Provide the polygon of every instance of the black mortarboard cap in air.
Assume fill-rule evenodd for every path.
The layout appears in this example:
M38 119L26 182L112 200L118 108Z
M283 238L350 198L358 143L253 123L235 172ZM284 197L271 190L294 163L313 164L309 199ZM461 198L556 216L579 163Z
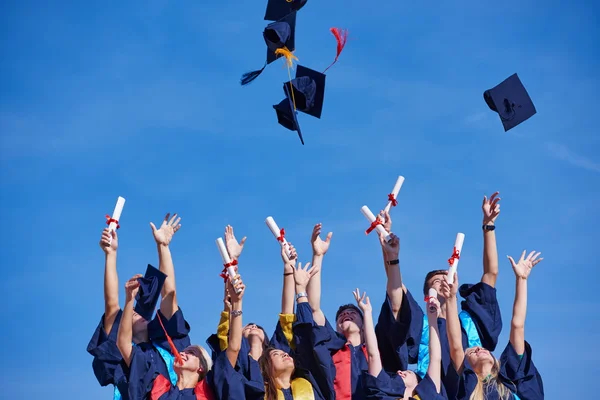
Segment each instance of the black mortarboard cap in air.
M299 10L306 4L307 0L268 0L267 6L265 14L264 20L273 21L278 21L287 16L291 13Z
M505 132L520 124L536 114L536 109L527 91L520 80L517 74L515 73L495 87L484 92L484 99L491 110L497 112L503 125Z
M291 85L294 89L292 98L295 103L297 110L317 118L321 117L324 99L326 75L301 65L297 65L296 74L295 78L291 81ZM290 82L286 82L283 87L289 89Z
M278 121L279 124L292 131L297 131L297 132L302 144L304 145L303 137L301 131L297 118L297 113L294 109L293 105L293 101L290 94L289 83L288 81L287 85L289 86L284 86L284 90L286 97L285 99L281 101L278 105L274 105L273 108L275 109Z
M137 278L140 285L138 293L136 297L136 304L134 310L146 320L148 321L152 320L154 312L160 296L163 285L168 275L166 275L148 263L146 272L144 278Z
M278 59L282 55L276 54L276 50L285 48L291 52L295 51L295 35L296 13L292 13L280 21L270 23L263 31L263 37L267 46L267 50L266 61L263 67L259 70L249 72L242 75L241 81L241 85L245 85L251 82L259 76L267 65Z

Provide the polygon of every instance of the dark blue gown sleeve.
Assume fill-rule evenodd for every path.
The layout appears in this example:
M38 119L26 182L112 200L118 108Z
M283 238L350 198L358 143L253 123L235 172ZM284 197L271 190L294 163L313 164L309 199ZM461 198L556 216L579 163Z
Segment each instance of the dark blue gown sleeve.
M399 316L399 320L404 324L408 324L408 331L406 335L406 341L408 356L408 364L416 364L418 361L419 349L423 327L423 322L424 314L418 302L414 298L408 288L403 295L403 302Z
M383 370L390 371L406 370L408 367L408 349L407 342L410 325L410 309L409 302L403 299L401 307L398 314L398 319L394 318L389 297L386 292L386 297L382 305L378 320L375 329Z
M502 329L502 319L495 288L483 282L480 282L474 285L468 284L463 284L459 289L459 293L464 299L461 303L462 310L468 312L476 326L482 346L490 351L494 351L497 345L498 339Z
M422 400L449 400L443 384L441 384L440 389L441 389L439 394L437 391L434 383L427 373L425 376L419 383L415 389L416 395L417 393Z
M394 400L403 398L406 387L402 378L396 374L389 374L382 369L377 378L365 371L362 372L363 387L365 390L367 400Z
M92 366L94 373L100 385L105 386L115 383L115 370L123 358L116 344L119 325L122 315L122 310L119 310L116 316L110 332L107 334L104 328L104 313L87 347L87 352L93 356Z
M518 355L510 342L507 345L500 358L500 375L507 386L518 395L521 400L538 400L544 398L544 391L542 378L532 359L532 350L529 343L525 340L525 352L522 356Z
M217 400L239 399L254 400L258 400L264 398L264 382L257 365L250 368L250 375L252 380L246 377L234 368L228 360L226 351L222 351L217 357L212 369L207 378L208 378Z
M170 347L161 325L158 319L160 317L168 334L173 341L178 351L181 351L191 344L189 336L190 326L185 319L181 308L179 308L170 319L167 319L160 310L148 325L148 331L149 339L154 343L170 351Z

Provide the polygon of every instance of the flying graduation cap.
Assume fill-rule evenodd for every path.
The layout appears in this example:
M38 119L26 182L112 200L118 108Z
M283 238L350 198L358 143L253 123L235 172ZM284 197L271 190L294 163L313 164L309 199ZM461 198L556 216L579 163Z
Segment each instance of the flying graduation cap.
M282 56L282 52L292 53L295 49L295 38L296 16L296 12L292 12L278 21L270 23L263 31L263 35L267 48L266 62L261 69L243 74L240 82L242 86L246 85L258 77L266 67L266 66Z
M303 138L297 117L297 110L314 117L320 119L323 109L326 77L325 72L336 63L347 41L347 33L346 29L332 28L330 30L334 36L337 42L337 51L335 59L322 73L297 64L295 79L289 81L283 84L283 87L286 98L278 104L273 106L276 112L278 123L288 129L297 132L302 144L304 145Z
M520 80L517 74L515 73L495 87L484 92L484 99L490 109L498 113L504 128L505 132L515 127L535 115L536 111L535 107L527 91Z
M290 13L298 11L306 4L307 0L268 0L267 6L265 14L264 20L271 21L278 21L284 18L290 14Z
M167 277L168 276L151 265L148 264L144 278L138 278L140 285L138 293L136 297L136 304L134 310L147 321L151 321L164 283Z

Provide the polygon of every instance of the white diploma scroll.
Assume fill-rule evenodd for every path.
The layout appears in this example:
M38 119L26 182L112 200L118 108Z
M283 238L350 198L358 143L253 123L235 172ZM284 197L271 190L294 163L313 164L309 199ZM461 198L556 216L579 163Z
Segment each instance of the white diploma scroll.
M391 193L392 194L394 199L397 200L399 192L403 184L405 179L403 176L399 176ZM384 211L389 212L392 206L392 202L390 199L384 209Z
M228 253L225 245L223 239L219 237L216 241L216 243L222 258L224 266L227 268L227 272L232 280L233 285L237 284L237 280L232 279L236 276L236 272ZM241 289L237 290L236 289L236 293L240 294Z
M429 296L428 303L428 309L431 310L433 306L433 310L435 310L435 307L432 305L431 298L437 298L438 293L437 293L436 289L432 288L430 288L428 292L428 298Z
M281 235L281 231L278 226L274 220L270 215L269 217L267 217L265 221L267 225L275 237L285 249L287 257L289 258L291 256L289 246L284 236L281 241L280 239Z
M459 261L462 251L462 249L465 237L464 233L458 233L456 237L453 253L452 258L451 256L452 263L451 263L448 271L447 278L448 283L454 283L454 274L456 273ZM458 253L458 257L454 257L454 249Z
M109 220L109 225L108 227L109 231L109 235L111 234L111 232L116 230L118 226L118 221L120 220L121 216L124 206L126 200L123 197L119 196L110 221ZM112 242L112 237L113 236L109 236L109 246Z
M372 223L376 221L376 217L374 215L368 207L368 206L365 205L361 207L361 211L366 218L370 223ZM377 224L374 229L384 236L386 242L392 241L390 235L381 224Z

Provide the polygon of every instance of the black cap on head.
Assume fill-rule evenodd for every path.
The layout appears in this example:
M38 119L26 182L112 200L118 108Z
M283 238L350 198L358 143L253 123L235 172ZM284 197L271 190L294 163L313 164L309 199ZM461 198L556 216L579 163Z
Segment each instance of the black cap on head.
M520 80L517 74L515 73L495 87L484 92L484 99L491 110L497 112L503 125L505 132L515 127L536 114L536 109L527 91Z

